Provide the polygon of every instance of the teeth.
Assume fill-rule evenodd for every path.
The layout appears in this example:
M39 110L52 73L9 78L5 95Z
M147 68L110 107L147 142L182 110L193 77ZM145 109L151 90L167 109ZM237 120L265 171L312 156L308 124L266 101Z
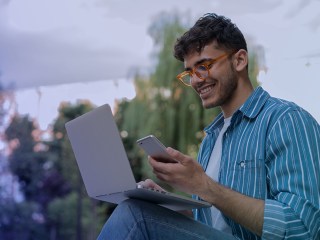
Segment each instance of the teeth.
M200 93L200 94L204 94L212 90L213 87L209 86L210 87L207 87L201 90Z

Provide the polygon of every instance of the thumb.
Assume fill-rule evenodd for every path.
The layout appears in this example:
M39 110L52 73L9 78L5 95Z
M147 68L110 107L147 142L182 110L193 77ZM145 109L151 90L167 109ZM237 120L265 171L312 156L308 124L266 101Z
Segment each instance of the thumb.
M179 151L173 148L169 147L167 147L167 151L170 156L175 159L182 164L183 164L187 161L189 161L190 156L185 155Z

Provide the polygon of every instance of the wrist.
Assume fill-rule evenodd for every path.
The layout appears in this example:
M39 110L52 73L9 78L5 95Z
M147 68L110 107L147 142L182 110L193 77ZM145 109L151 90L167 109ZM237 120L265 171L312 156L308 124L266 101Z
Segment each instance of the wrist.
M202 182L203 183L200 188L196 189L198 190L196 194L202 199L206 201L211 203L211 204L215 205L216 201L218 195L219 197L219 192L221 192L221 188L220 184L210 178L208 175L204 174L204 176Z

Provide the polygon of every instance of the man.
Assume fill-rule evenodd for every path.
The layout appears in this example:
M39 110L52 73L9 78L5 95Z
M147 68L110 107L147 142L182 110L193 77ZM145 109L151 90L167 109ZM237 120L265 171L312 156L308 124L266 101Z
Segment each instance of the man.
M192 87L199 95L204 108L220 107L222 112L205 130L206 134L198 155L198 162L174 149L167 147L167 152L180 163L163 163L149 157L149 161L156 176L181 191L191 194L196 198L200 198L213 204L212 208L193 210L194 219L158 206L137 200L128 200L118 205L99 236L100 239L258 239L320 239L320 177L320 126L310 114L293 103L274 98L261 88L253 89L248 74L248 56L246 42L240 30L227 18L213 14L206 14L175 43L175 57L184 62L185 71L176 77L185 84ZM154 182L148 180L140 184L159 188Z

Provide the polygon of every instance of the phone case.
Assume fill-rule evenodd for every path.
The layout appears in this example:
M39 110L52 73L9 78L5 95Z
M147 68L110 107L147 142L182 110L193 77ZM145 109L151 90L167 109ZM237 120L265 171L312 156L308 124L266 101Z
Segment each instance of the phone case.
M154 136L152 135L150 135L141 139L137 140L138 145L150 156L158 161L163 162L165 162L176 163L177 161L173 159L172 158L166 151L166 147Z

